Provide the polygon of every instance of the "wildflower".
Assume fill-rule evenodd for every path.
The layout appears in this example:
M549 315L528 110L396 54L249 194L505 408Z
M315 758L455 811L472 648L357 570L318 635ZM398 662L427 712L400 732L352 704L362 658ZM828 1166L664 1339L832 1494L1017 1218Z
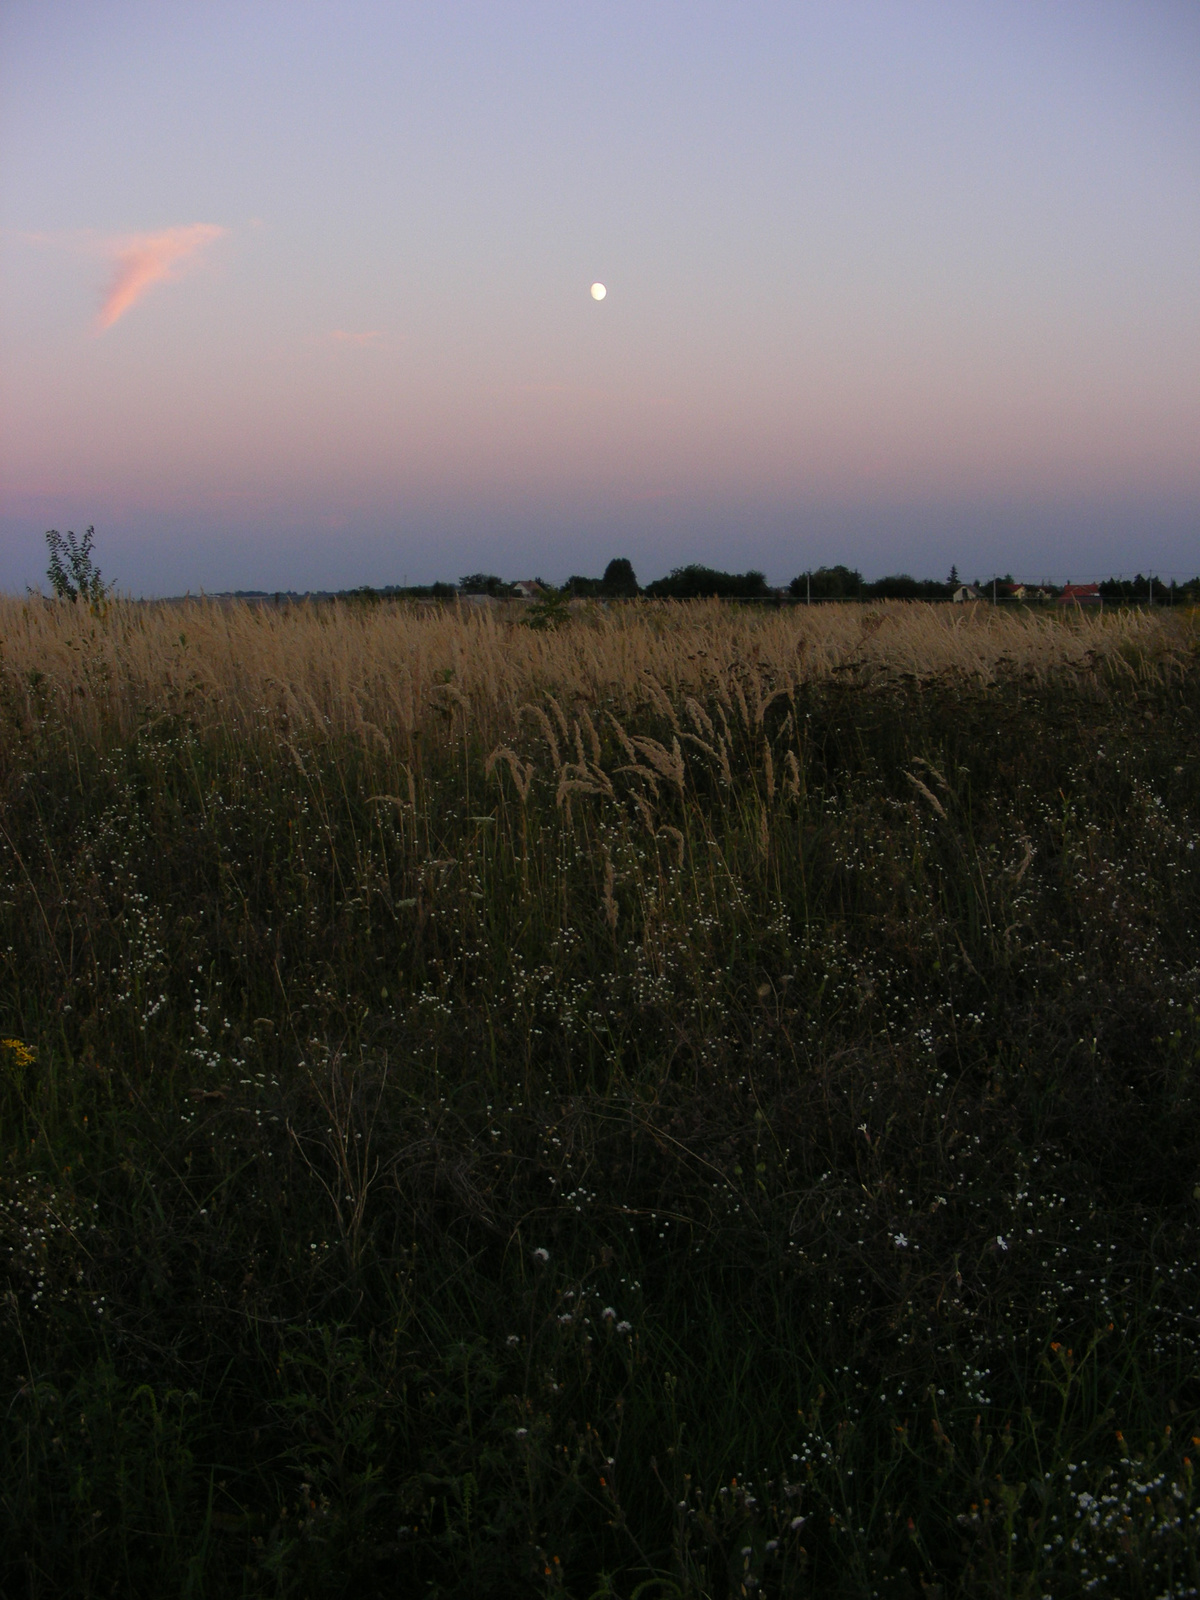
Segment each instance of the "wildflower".
M792 1532L797 1532L801 1530L805 1524L807 1519L802 1516L797 1516L791 1520L790 1527Z
M615 1308L608 1306L602 1310L601 1315L604 1320L610 1322L616 1318L616 1313Z
M550 1258L549 1253L545 1248L539 1247L532 1252L533 1259L538 1262L544 1264L548 1262Z
M528 1434L528 1430L523 1427L515 1429L515 1437L519 1439L524 1439Z
M632 1332L632 1323L622 1320L616 1324L616 1331L620 1334L626 1334Z
M998 1249L1006 1252L1009 1248L1009 1244L1006 1238L1002 1235L998 1235L996 1239L996 1244Z
M520 1336L515 1334L510 1334L505 1341L508 1346L517 1346L520 1342Z
M898 1233L894 1235L894 1244L897 1249L904 1249L908 1247L909 1241L907 1237L902 1233Z

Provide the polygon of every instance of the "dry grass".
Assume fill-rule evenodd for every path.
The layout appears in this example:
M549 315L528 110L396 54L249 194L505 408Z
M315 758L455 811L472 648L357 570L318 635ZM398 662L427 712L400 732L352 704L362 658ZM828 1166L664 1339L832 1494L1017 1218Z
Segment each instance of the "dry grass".
M259 1597L392 1595L831 1600L1179 1598L1200 1588L1200 1503L1190 1459L1200 1428L1196 1179L1200 1166L1200 679L1189 614L1045 615L907 604L769 610L699 604L579 607L556 633L533 632L521 608L113 606L106 610L0 601L0 1595Z
M80 607L0 599L0 666L11 693L25 697L35 714L50 708L85 739L127 736L150 714L179 709L242 729L269 723L298 731L408 737L443 725L448 711L469 714L476 735L493 741L511 736L524 704L552 693L562 702L606 703L619 717L657 699L680 704L690 695L728 699L735 681L786 692L840 673L865 678L958 676L986 685L1007 671L1043 680L1050 675L1090 674L1100 664L1138 673L1185 653L1193 631L1190 616L1140 612L1052 615L904 602L756 611L705 603L576 608L570 627L540 634L523 626L521 608L302 605L281 610L200 601L168 605L112 604L101 618Z

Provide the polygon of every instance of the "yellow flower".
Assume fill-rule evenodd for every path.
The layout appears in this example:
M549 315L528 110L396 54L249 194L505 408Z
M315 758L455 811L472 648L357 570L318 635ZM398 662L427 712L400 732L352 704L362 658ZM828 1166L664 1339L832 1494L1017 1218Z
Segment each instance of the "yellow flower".
M36 1058L36 1050L20 1041L12 1038L0 1038L0 1045L14 1057L17 1066L22 1067L30 1065Z

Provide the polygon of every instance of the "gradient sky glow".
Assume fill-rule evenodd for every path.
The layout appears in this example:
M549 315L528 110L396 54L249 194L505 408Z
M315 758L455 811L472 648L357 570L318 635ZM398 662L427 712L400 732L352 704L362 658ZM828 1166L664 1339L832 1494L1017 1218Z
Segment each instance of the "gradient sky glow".
M692 558L786 580L805 566L844 559L867 570L1086 578L1138 568L1189 577L1200 568L1200 4L1191 0L779 0L775 3L359 0L3 1L0 20L0 588L36 583L45 572L44 528L96 526L101 567L131 593L423 582L477 569L558 579L627 554L644 580Z

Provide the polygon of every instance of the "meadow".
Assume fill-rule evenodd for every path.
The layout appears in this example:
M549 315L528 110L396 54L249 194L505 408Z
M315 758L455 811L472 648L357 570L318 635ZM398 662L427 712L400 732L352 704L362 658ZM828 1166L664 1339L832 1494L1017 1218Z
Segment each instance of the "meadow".
M580 605L543 619L515 606L58 604L0 600L0 1399L0 1591L11 1596L560 1596L641 1600L759 1597L1184 1597L1200 1593L1200 1515L1191 1461L1200 1442L1200 1098L1200 633L1190 613L1053 614L899 603L763 610L712 603Z

